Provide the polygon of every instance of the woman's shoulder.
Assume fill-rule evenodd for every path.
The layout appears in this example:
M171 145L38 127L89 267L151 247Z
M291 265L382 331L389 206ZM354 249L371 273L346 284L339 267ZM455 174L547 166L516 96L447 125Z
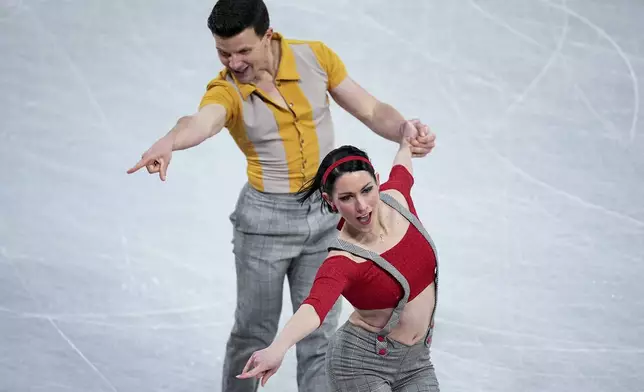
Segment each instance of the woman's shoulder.
M340 263L353 264L360 264L369 261L365 259L343 250L335 249L330 250L326 260L327 262L332 261L336 261Z
M404 165L396 164L398 165L394 165L390 171L389 176L387 181L381 184L381 190L386 189L395 189L400 191L404 194L409 193L414 184L414 178Z
M408 198L400 191L396 189L393 189L389 188L391 189L386 189L381 191L381 193L387 194L391 196L404 207L408 209L409 209L408 200Z
M394 165L391 170L388 180L380 185L380 192L385 193L390 195L404 207L408 209L415 214L416 212L411 193L411 189L414 184L414 178L404 165Z

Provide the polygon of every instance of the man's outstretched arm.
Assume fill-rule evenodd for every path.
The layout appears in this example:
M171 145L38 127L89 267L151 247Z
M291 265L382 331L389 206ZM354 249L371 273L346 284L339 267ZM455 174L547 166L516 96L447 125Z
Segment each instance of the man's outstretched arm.
M158 172L161 180L165 181L167 174L167 169L174 151L187 149L199 145L204 141L220 132L223 128L226 120L226 110L223 105L216 104L204 105L196 114L182 117L178 120L176 125L164 136L155 142L147 151L143 153L139 162L127 171L128 174L134 173L145 166L149 173L153 174Z
M351 78L348 76L335 87L329 90L331 96L338 105L351 114L380 136L388 140L399 143L403 134L403 129L406 119L394 107L375 98ZM411 142L413 156L423 156L430 152L434 146L435 136L427 132L426 126L419 121L413 121L419 133Z

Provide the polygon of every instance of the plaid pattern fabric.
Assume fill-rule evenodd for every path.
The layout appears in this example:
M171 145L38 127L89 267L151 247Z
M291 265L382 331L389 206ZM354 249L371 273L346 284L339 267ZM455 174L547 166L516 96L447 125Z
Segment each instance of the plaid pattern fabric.
M260 192L246 184L240 193L235 211L229 216L233 226L233 251L235 256L237 277L237 302L234 325L227 344L222 377L222 392L249 392L257 390L258 382L254 379L240 380L235 378L242 370L251 354L270 345L277 332L282 306L284 278L289 281L293 311L297 310L310 291L316 273L328 253L327 248L337 234L336 227L339 218L335 215L321 213L319 200L301 205L292 194L270 194ZM321 326L296 346L297 368L297 380L300 392L324 392L328 391L324 363L329 340L337 327L340 313L341 301L338 301Z
M330 392L440 392L439 385L430 356L430 351L421 341L411 347L395 341L389 341L389 351L387 356L378 355L373 349L373 342L378 334L370 332L347 321L335 334L329 345L329 349L326 359L326 365Z
M423 341L411 346L407 346L387 338L392 329L397 325L402 311L407 303L410 291L408 281L393 265L376 253L346 241L336 238L329 248L343 250L372 261L393 276L403 286L404 294L394 310L385 327L375 334L347 322L337 331L329 349L326 359L326 364L330 387L333 392L392 391L418 392L422 391L439 392L439 387L430 358L430 350L437 300L435 301L429 328ZM431 246L437 258L436 246L418 218L391 196L381 192L380 199L400 213L421 232ZM436 262L435 297L438 293L438 259Z

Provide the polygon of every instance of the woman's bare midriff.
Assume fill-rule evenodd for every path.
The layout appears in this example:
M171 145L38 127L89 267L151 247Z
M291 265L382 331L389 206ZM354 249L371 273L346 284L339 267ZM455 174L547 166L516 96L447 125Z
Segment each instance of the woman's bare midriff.
M410 302L405 307L395 328L393 328L388 337L393 340L406 345L413 345L424 338L429 326L435 302L434 282ZM411 223L402 215L384 202L380 201L382 220L386 227L386 237L380 241L375 240L371 243L363 243L359 245L379 254L386 252L398 244L405 235ZM377 310L363 310L357 309L349 316L349 322L372 332L377 333L386 325L391 316L393 308ZM405 197L398 190L387 190L383 193L388 193L405 207L409 208ZM331 251L330 255L340 254L358 263L367 262L363 258L344 251ZM340 238L353 243L353 238L347 233L345 226L340 233Z
M415 344L424 338L429 326L435 302L434 282L410 302L408 302L401 314L398 324L393 329L387 337L397 342L410 346ZM357 309L349 316L349 321L353 324L375 333L379 332L387 323L392 315L393 309L369 310L362 310Z

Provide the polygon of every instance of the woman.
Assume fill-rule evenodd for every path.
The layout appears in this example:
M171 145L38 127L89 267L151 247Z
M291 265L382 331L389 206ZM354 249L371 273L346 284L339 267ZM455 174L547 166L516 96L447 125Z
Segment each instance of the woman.
M435 248L429 236L418 219L410 193L413 182L410 145L407 133L401 142L388 181L380 185L379 178L365 153L355 147L343 146L329 153L322 162L316 176L302 192L302 202L320 192L329 211L341 214L338 238L330 248L329 255L318 271L309 296L269 347L252 354L239 378L258 377L263 386L278 369L287 350L317 328L341 294L356 308L348 321L336 331L326 354L326 367L331 391L440 391L430 358L430 350L437 290L437 261Z

